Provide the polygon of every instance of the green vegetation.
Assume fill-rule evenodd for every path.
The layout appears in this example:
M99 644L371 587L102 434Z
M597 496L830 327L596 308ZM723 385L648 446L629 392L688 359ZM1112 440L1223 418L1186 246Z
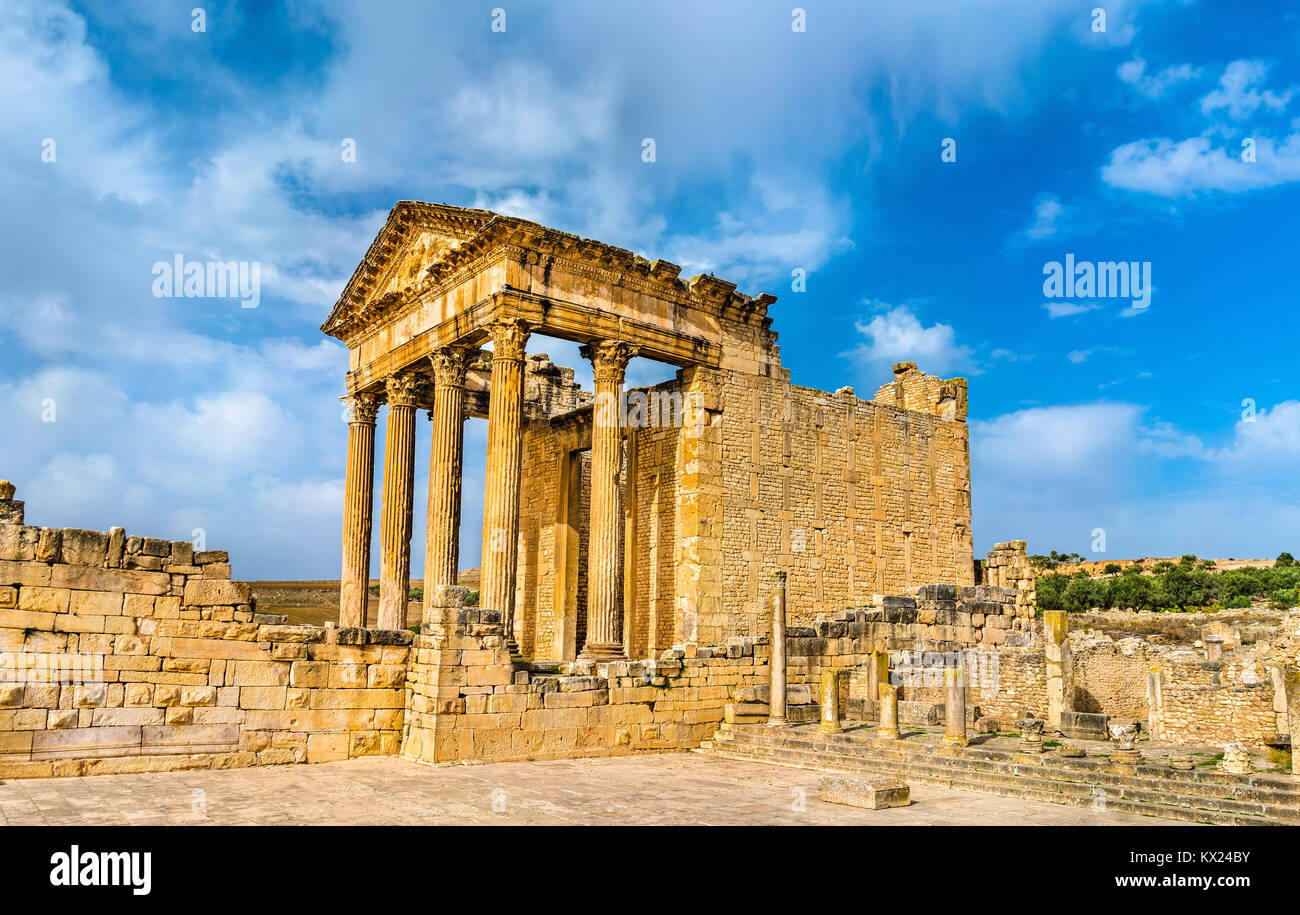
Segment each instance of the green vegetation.
M1032 555L1028 557L1033 567L1038 570L1054 570L1064 564L1070 564L1083 561L1084 557L1077 553L1062 554L1052 549L1049 555Z
M380 595L380 586L376 584L374 585L369 585L368 590L370 594L376 597Z
M479 600L479 591L469 591L464 601L464 606L476 606Z
M1109 578L1093 578L1084 572L1053 572L1037 578L1037 602L1040 610L1063 610L1074 612L1095 608L1112 608L1184 612L1248 608L1254 598L1265 599L1272 608L1286 608L1300 605L1300 565L1287 553L1282 553L1273 567L1264 569L1248 568L1217 571L1212 563L1188 554L1175 563L1166 561L1155 564L1150 575L1144 575L1140 566L1132 566ZM1066 558L1053 551L1052 557Z
M411 600L423 600L424 592L422 587L411 587L408 592L408 598Z

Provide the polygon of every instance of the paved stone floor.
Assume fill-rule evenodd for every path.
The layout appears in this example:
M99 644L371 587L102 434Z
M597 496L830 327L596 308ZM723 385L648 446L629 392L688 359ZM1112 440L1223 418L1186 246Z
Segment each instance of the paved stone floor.
M368 758L335 763L228 770L0 781L0 825L114 825L218 824L231 825L360 824L426 825L483 824L705 824L868 825L881 824L1168 825L1168 821L1090 809L1016 800L959 790L913 785L910 807L873 811L823 803L817 798L816 772L681 753L610 758L428 767L396 758Z

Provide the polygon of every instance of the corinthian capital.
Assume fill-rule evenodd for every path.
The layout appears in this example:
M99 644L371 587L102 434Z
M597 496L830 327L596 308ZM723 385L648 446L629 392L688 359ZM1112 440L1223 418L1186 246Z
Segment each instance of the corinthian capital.
M348 408L349 423L358 423L375 424L380 403L380 396L375 393L362 392L340 398Z
M506 359L522 361L525 355L526 344L531 332L528 323L520 318L500 318L488 324L487 328L493 343L493 360Z
M388 403L391 408L395 406L415 406L421 392L422 379L417 374L406 372L400 372L390 376L386 380L386 390Z
M469 362L468 352L464 347L450 345L437 348L431 353L430 358L433 368L435 382L437 386L464 387Z
M598 383L602 382L622 384L626 367L631 358L637 354L638 350L634 345L620 341L603 341L586 345L580 348L581 356L591 361L594 369L594 380Z

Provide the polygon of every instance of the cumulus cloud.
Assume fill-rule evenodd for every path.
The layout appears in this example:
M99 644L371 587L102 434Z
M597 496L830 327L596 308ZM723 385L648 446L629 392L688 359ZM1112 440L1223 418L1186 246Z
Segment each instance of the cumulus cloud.
M927 326L905 305L890 306L879 303L868 303L881 310L868 320L856 322L856 329L865 339L844 355L853 361L865 383L889 377L889 366L898 361L913 361L926 373L943 375L961 372L977 374L981 371L974 361L974 352L970 347L957 343L955 329L950 325L938 322Z
M1259 60L1240 60L1229 63L1219 80L1219 87L1208 94L1201 101L1201 110L1206 116L1223 109L1232 120L1240 120L1250 116L1262 107L1276 111L1284 109L1295 93L1295 87L1288 88L1279 93L1261 88L1268 70L1267 64Z
M1115 148L1100 175L1110 186L1167 197L1186 197L1205 192L1236 193L1278 186L1300 180L1300 132L1292 122L1280 140L1275 138L1277 132L1260 130L1250 136L1211 121L1200 135L1178 140L1165 137L1136 140ZM1293 87L1277 92L1260 88L1267 74L1267 65L1257 60L1239 60L1228 64L1220 78L1219 86L1201 99L1200 109L1207 118L1224 113L1231 121L1239 121L1259 113L1282 114L1297 90ZM1219 134L1227 136L1232 141L1218 147L1212 139Z
M1300 401L1286 401L1236 424L1226 445L1215 448L1167 421L1148 418L1149 409L1134 403L1102 401L1093 403L1026 409L971 424L972 497L977 549L986 549L995 542L1016 538L1029 539L1031 551L1073 550L1088 554L1095 529L1105 530L1109 556L1175 555L1190 551L1207 556L1271 556L1295 546L1295 497L1287 494L1286 483L1300 459ZM1157 497L1150 491L1158 480L1162 493Z

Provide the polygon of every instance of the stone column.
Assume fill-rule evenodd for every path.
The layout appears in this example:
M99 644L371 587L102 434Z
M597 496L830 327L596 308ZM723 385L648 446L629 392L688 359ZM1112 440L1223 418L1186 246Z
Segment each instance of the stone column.
M493 345L489 406L489 423L485 480L482 573L480 605L483 609L500 611L508 644L514 646L514 616L521 473L523 388L523 366L530 329L523 319L509 317L496 320L488 326Z
M456 585L458 573L458 544L461 503L465 387L468 354L464 347L444 346L431 355L435 380L434 407L430 414L433 426L428 495L424 587L426 603L430 599L438 585Z
M778 570L773 573L773 585L771 597L772 618L771 623L770 686L768 726L778 726L786 724L787 694L786 631L786 572Z
M878 697L879 718L877 732L877 737L889 740L897 740L901 737L898 725L898 687L886 682L879 685Z
M878 698L880 687L890 683L890 656L887 651L879 650L872 650L868 670L867 694L868 698Z
M409 373L399 373L386 380L388 408L381 527L381 565L378 628L405 629L410 581L410 542L412 527L416 399L419 377Z
M1163 674L1160 666L1153 666L1149 668L1147 679L1148 717L1148 733L1152 739L1158 740L1163 738Z
M1069 627L1068 614L1064 611L1045 611L1043 615L1047 697L1047 726L1054 731L1060 731L1062 713L1072 710L1073 687L1069 646Z
M621 469L623 394L622 385L627 364L637 351L631 344L615 341L605 341L581 347L581 355L593 362L595 393L591 458L587 635L580 657L595 660L617 659L623 656L621 630L621 603L618 586L620 513L619 508L619 477Z
M343 399L349 410L348 452L345 485L345 500L343 520L339 626L343 628L366 627L367 618L372 522L375 426L380 399L376 394L360 393Z
M941 741L943 746L953 748L968 746L966 724L965 680L963 667L944 668L945 698L945 734Z
M1286 668L1283 676L1287 707L1287 717L1291 739L1292 769L1293 775L1300 775L1300 669L1294 668Z
M839 715L839 701L840 697L839 682L839 670L832 668L825 668L821 671L820 690L821 720L819 727L820 732L828 734L838 733L842 731Z

